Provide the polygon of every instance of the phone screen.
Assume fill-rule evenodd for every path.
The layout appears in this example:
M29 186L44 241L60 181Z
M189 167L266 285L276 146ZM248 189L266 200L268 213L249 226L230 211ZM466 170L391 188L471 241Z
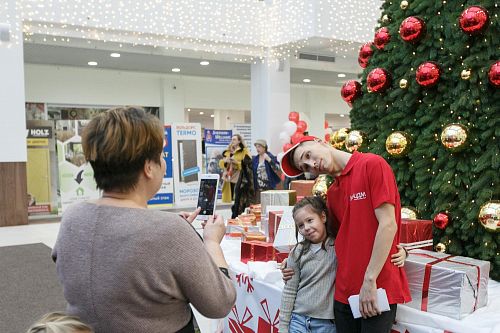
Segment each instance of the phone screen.
M210 216L214 214L214 207L217 191L217 179L204 179L202 178L200 182L200 188L197 207L201 207L200 215Z

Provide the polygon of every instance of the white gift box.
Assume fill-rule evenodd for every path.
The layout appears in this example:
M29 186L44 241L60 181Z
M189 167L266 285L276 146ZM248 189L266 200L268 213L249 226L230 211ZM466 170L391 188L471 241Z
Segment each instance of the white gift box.
M413 308L457 319L461 319L477 309L486 305L488 297L487 290L490 266L490 262L470 258L423 250L411 250L404 267L407 275L412 301L406 305Z

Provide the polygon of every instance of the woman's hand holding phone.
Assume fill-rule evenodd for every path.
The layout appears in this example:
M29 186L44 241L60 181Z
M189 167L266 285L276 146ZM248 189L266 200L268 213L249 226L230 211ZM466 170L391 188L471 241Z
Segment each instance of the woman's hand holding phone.
M183 211L178 214L183 218L189 223L191 224L196 218L200 212L201 211L201 207L198 207L195 211L191 212L185 212Z
M209 242L211 241L220 244L225 234L226 230L225 224L223 219L221 215L214 214L214 216L210 216L206 221L202 222L203 232L203 237L205 242Z

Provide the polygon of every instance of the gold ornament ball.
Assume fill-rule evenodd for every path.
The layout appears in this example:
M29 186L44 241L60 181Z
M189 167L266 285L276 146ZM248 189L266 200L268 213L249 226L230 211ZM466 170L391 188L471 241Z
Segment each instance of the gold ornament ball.
M469 69L467 70L462 70L461 75L461 79L464 80L469 80L471 76L471 70Z
M399 81L399 85L401 89L406 89L408 86L408 81L406 79L402 79Z
M402 10L406 10L409 4L408 1L404 0L402 2L401 0L400 7Z
M361 131L355 130L354 130L350 132L349 133L345 141L345 146L348 151L352 153L352 152L356 151L362 146L364 139L364 135Z
M490 201L481 206L480 211L478 217L479 221L484 228L488 231L493 232L500 232L500 201L494 200L495 201Z
M327 193L328 189L333 182L333 178L329 175L324 175L324 174L318 176L312 188L312 195L321 197L324 200L328 199L327 198Z
M387 15L383 15L382 20L383 23L388 23L390 20L389 16Z
M418 219L418 217L417 210L413 207L406 206L401 208L401 218L404 219L409 219L414 220Z
M441 142L445 148L451 151L457 151L464 147L468 137L467 130L463 125L459 124L450 124L445 126L441 134Z
M446 245L442 243L438 243L435 247L436 252L444 253L446 250Z
M330 140L330 145L337 149L341 149L344 145L344 144L349 132L349 128L341 128L333 133Z
M410 145L410 138L408 134L400 131L397 131L390 134L387 139L385 144L387 152L394 157L403 157L408 153Z

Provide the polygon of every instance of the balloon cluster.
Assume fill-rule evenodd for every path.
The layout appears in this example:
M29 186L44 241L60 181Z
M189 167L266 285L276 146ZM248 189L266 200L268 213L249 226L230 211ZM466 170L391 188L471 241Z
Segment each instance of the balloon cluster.
M304 132L307 132L308 124L304 120L300 120L300 116L298 112L293 111L289 113L288 119L290 119L284 123L282 127L282 132L280 132L279 137L280 142L283 144L283 152L285 152L292 147L304 136Z

